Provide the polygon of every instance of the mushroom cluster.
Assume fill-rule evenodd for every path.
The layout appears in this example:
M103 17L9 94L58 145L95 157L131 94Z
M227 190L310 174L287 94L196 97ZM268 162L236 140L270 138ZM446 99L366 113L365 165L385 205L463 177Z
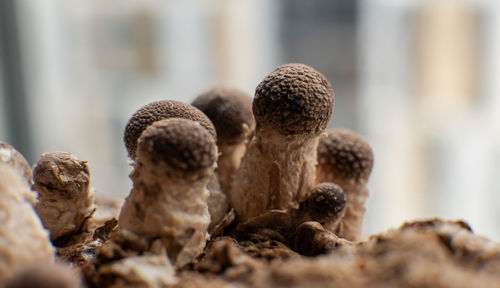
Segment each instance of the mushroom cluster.
M204 285L208 287L235 286L250 287L273 286L327 286L337 280L340 287L364 287L362 283L385 283L379 267L407 267L392 276L399 280L390 283L410 283L414 286L433 286L440 278L420 277L418 273L425 270L422 258L407 256L403 263L399 254L411 255L421 250L436 263L443 263L457 276L471 265L484 269L485 279L500 283L493 275L500 272L500 245L474 235L465 223L434 220L404 224L400 229L362 241L362 228L366 200L369 194L367 184L373 165L373 151L365 139L353 131L341 128L327 129L334 109L335 98L332 87L324 75L308 65L293 63L280 66L258 84L253 99L243 91L228 87L216 87L200 95L190 104L169 100L149 103L136 111L126 125L123 138L133 170L129 176L133 183L132 189L123 202L95 202L95 189L91 187L88 163L67 152L44 153L32 170L21 154L8 144L0 143L0 287L26 287L36 284L61 287L81 287L78 272L88 287L191 287ZM101 219L104 211L117 218ZM427 242L421 249L415 240ZM67 269L70 262L76 269ZM329 256L312 258L325 253Z

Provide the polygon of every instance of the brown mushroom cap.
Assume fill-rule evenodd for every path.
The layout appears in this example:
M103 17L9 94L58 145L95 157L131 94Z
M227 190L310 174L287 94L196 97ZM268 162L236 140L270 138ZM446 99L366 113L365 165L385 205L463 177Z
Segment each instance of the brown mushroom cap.
M136 156L137 142L142 133L148 126L157 121L172 118L177 118L188 119L197 122L207 130L215 140L216 138L216 132L212 123L205 114L193 106L178 101L170 100L163 100L150 103L141 108L129 119L124 132L124 141L130 158L134 160Z
M213 166L217 158L217 151L215 141L212 134L198 123L191 120L176 118L158 121L147 127L139 139L137 153L137 158L139 162L149 161L154 164L160 161L166 164L174 169L183 173L195 173L209 167Z
M257 129L265 127L268 127L285 136L318 133L324 130L330 121L334 106L334 93L328 80L319 72L308 65L296 63L291 63L280 66L270 74L257 86L253 103L253 111L255 119L257 123Z
M373 165L373 153L371 147L365 139L353 131L341 128L337 128L327 130L327 137L321 138L317 148L318 154L318 166L320 170L334 175L335 179L351 179L358 180L362 179L367 180L371 172Z
M22 154L17 151L14 147L9 144L5 142L0 141L0 162L8 164L14 167L26 180L31 186L32 182L32 173L31 168L29 164Z
M332 218L340 216L345 208L346 204L346 200L343 191L341 187L333 183L325 183L327 182L318 184L312 191L311 195L306 201L306 205L310 214L313 218L313 220L322 223Z
M89 168L86 161L80 160L70 153L68 152L62 152L57 151L53 152L43 153L40 160L38 161L33 170L33 175L35 186L40 185L71 191L80 191L79 187L89 182ZM75 197L75 195L61 195L64 197ZM76 187L72 188L67 185L71 186L73 185Z
M255 123L252 112L252 98L244 92L237 89L222 87L217 87L202 94L193 101L192 105L205 113L215 126L217 134L217 140L218 144L235 144L244 140L244 136L243 123L252 129Z

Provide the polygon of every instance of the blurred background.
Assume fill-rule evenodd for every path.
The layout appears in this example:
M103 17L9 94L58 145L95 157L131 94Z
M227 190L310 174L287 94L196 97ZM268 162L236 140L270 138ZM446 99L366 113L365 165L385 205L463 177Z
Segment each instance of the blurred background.
M141 106L155 100L174 99L189 103L202 92L217 84L228 84L253 94L258 83L278 65L290 62L304 62L323 72L332 83L336 96L336 107L330 127L348 127L365 136L371 142L375 155L375 166L369 183L372 191L365 220L366 235L400 225L402 221L436 216L467 221L476 232L500 240L500 7L500 1L420 0L307 0L217 0L205 1L185 0L171 1L93 0L0 0L0 139L13 145L34 165L42 152L58 150L69 151L90 163L93 184L100 198L123 197L129 193L131 182L127 176L130 170L122 138L123 130L129 117Z

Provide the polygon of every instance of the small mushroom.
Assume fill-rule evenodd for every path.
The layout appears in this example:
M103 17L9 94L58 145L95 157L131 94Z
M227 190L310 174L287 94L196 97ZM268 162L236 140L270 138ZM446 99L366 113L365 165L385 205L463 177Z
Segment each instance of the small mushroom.
M38 192L39 196L35 209L42 221L45 228L49 230L51 240L59 246L64 245L64 240L70 236L86 230L88 225L88 221L95 210L95 194L90 185L90 175L89 168L86 161L80 160L69 152L49 152L42 154L41 158L33 169L34 181L32 189Z
M133 189L125 201L119 216L119 229L129 231L151 240L161 238L167 250L168 255L172 263L179 267L190 262L201 253L205 245L207 237L207 230L210 220L207 204L208 193L207 186L214 172L217 156L217 150L214 138L207 130L194 121L183 119L167 119L158 121L147 127L139 139L134 169L130 176L133 182Z
M346 204L346 202L342 188L341 189L337 184L324 182L317 185L312 191L308 199L302 203L296 217L302 219L300 222L310 221L311 220L319 222L324 228L332 232L335 232L339 222L344 215Z
M242 158L246 150L247 132L253 129L255 124L252 112L252 98L244 92L237 89L222 87L217 87L202 94L193 101L192 105L200 110L207 115L214 125L217 133L217 145L220 154L218 160L218 166L216 170L220 183L223 192L227 195L229 194L234 174L239 167Z
M265 234L276 240L283 241L287 241L295 231L298 226L305 222L312 221L318 222L328 230L332 232L337 228L340 220L344 214L344 210L346 203L342 189L337 185L333 183L321 183L311 190L311 195L304 202L300 203L299 209L281 210L269 210L262 214L252 218L246 222L237 225L236 230L241 234L256 233L261 234Z
M27 182L31 185L33 181L31 168L29 164L22 154L18 152L15 148L7 143L0 141L0 162L6 163L12 166L25 178Z
M54 252L54 248L50 242L48 233L43 227L39 217L34 210L31 201L35 199L26 199L32 195L30 188L23 177L11 166L4 163L0 163L0 272L0 283L2 283L8 278L23 270L28 265L39 263L49 264L53 262Z
M307 199L315 182L316 149L319 139L331 118L334 105L334 94L329 82L321 73L308 65L294 63L280 66L263 80L256 89L253 105L253 112L256 122L256 126L254 135L248 146L247 151L238 170L235 175L230 197L231 204L240 220L244 221L261 214L270 209L298 209L299 203Z
M366 185L373 166L373 153L371 148L367 141L358 134L348 129L337 128L327 130L327 136L321 139L318 146L318 164L316 174L317 182L332 182L338 184L344 191L347 202L344 217L340 220L339 236L349 240L358 240L361 234L362 228L363 217L366 210L365 205L365 201L369 194L369 191Z
M144 106L134 113L127 123L124 133L124 142L128 152L129 156L132 160L136 159L138 140L144 130L156 121L167 119L176 118L186 119L194 121L198 123L208 131L215 141L217 138L216 129L210 120L202 111L191 105L177 101L171 100L164 100L150 103ZM226 195L221 192L218 176L214 174L210 180L209 185L209 210L211 217L211 227L213 227L221 221L227 212L229 204Z

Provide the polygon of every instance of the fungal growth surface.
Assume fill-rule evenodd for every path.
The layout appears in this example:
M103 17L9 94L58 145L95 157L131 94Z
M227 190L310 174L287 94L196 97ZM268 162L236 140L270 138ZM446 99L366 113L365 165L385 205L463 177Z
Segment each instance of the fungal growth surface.
M318 155L317 182L333 182L339 185L344 191L347 202L345 214L341 221L338 231L341 237L351 240L358 240L361 234L363 217L366 209L364 204L369 194L369 191L366 185L373 166L373 152L367 141L358 134L348 129L337 128L327 130L327 136L321 139L318 146Z
M326 78L312 67L302 64L293 63L284 65L279 67L269 75L257 86L253 103L253 112L256 122L256 127L254 135L248 146L247 151L236 174L231 192L231 203L239 219L243 221L256 216L270 209L285 209L298 208L299 204L307 198L315 181L316 149L320 134L324 131L331 117L334 106L334 95L330 84Z
M44 227L50 231L51 240L57 242L56 240L61 237L66 236L86 230L88 221L95 210L95 197L94 192L90 185L90 172L86 161L80 160L70 153L66 152L51 152L47 153L43 153L41 158L33 169L34 181L33 190L37 191L39 195L38 202L35 206L36 211L42 220Z
M210 217L207 205L208 192L207 185L214 172L217 156L215 141L211 134L204 128L194 121L183 119L169 119L155 122L146 129L139 139L136 162L134 169L130 176L134 184L132 191L126 199L119 216L120 230L127 230L150 240L161 238L170 259L174 265L183 266L192 260L201 253L205 245Z

